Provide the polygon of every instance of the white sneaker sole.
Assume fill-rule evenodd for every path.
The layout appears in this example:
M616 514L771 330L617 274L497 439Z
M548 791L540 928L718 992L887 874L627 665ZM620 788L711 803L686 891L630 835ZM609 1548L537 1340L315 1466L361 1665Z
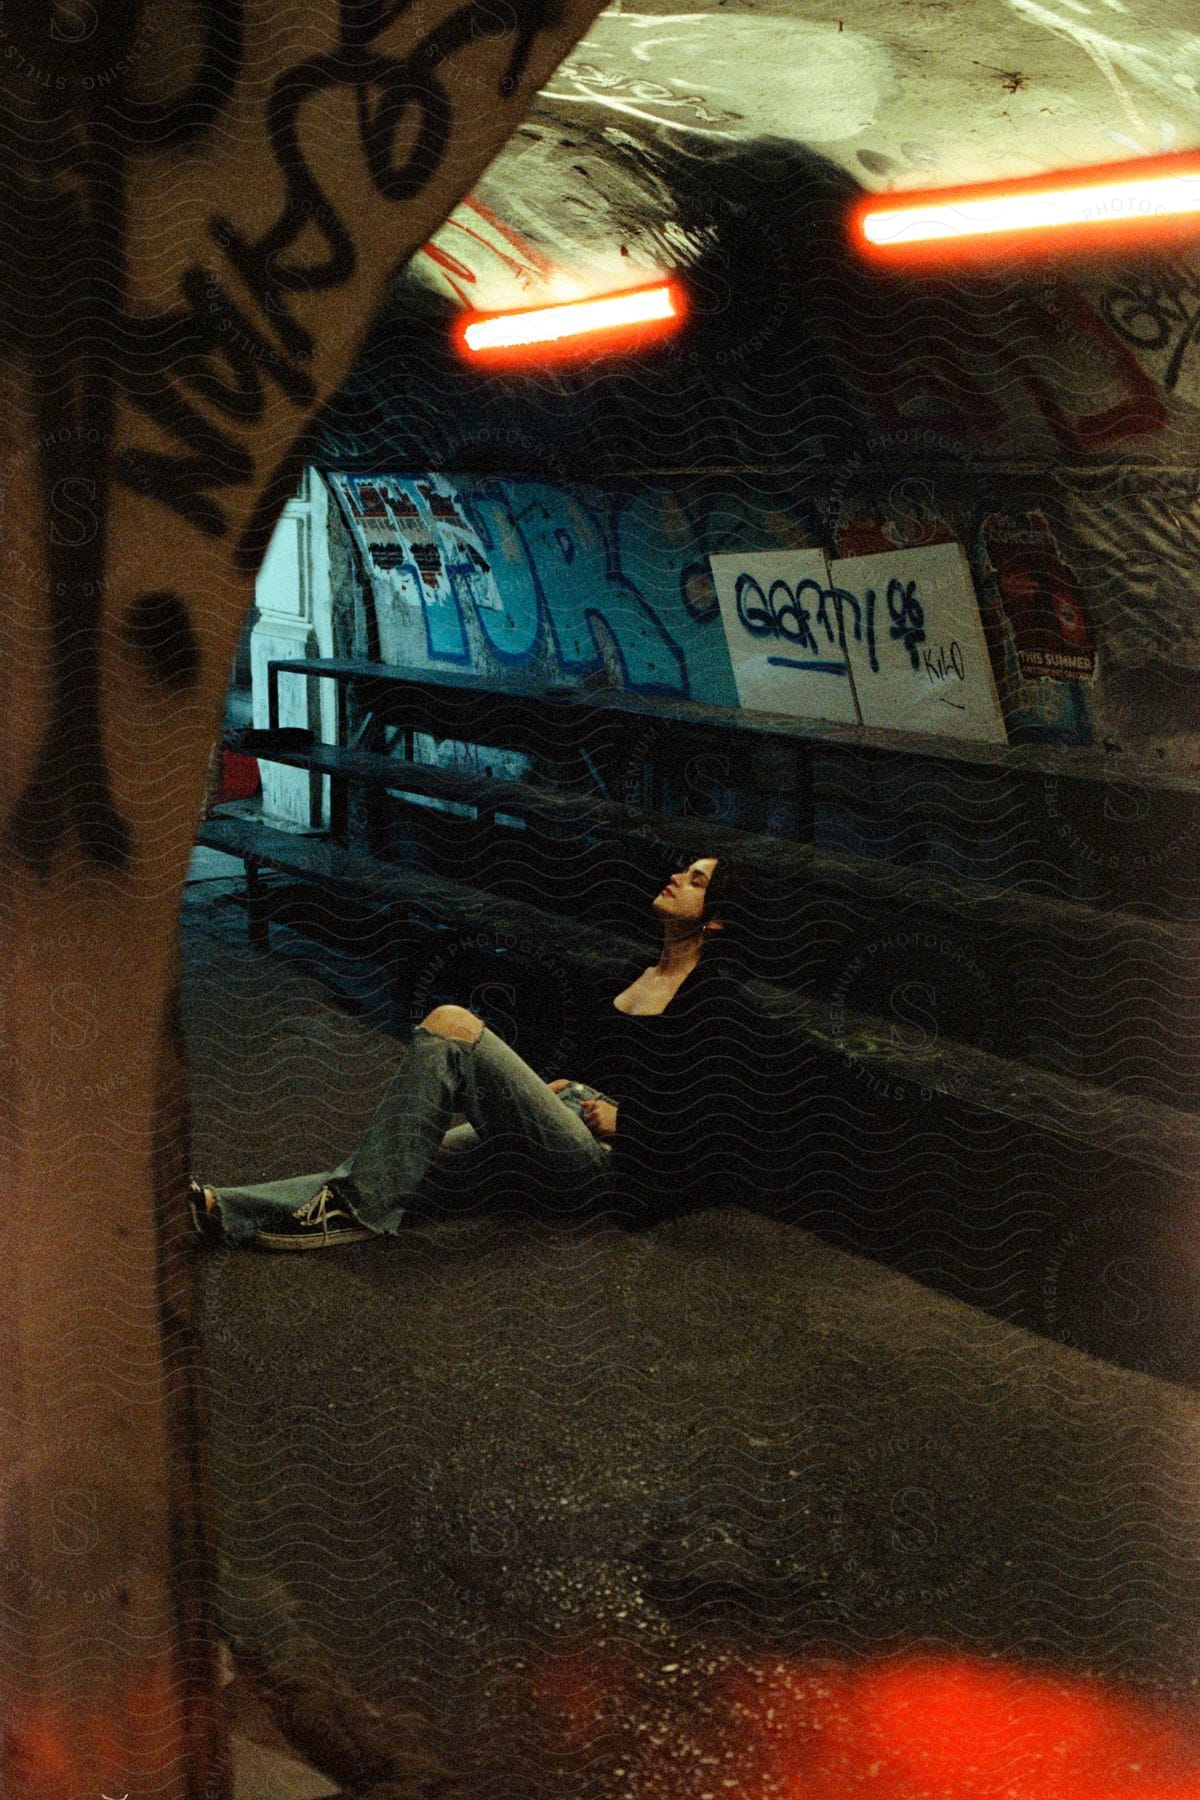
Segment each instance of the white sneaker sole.
M328 1232L276 1232L261 1230L255 1233L251 1241L261 1247L277 1251L302 1251L335 1248L348 1243L364 1241L381 1235L364 1226L333 1227Z

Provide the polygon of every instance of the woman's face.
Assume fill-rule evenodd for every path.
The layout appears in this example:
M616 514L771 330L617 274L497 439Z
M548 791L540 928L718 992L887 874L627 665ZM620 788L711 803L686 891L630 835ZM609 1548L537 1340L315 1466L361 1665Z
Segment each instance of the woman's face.
M672 875L653 903L653 910L661 920L696 926L702 917L709 882L717 865L716 857L703 857L697 859L686 869Z

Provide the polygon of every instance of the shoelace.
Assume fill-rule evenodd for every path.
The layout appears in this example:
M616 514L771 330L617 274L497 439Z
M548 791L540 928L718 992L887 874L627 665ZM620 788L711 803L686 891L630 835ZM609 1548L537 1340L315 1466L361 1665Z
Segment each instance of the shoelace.
M334 1196L327 1185L322 1187L309 1203L295 1212L294 1217L300 1225L313 1227L320 1226L325 1235L329 1234L330 1212L330 1203ZM341 1208L333 1208L335 1217L345 1217Z

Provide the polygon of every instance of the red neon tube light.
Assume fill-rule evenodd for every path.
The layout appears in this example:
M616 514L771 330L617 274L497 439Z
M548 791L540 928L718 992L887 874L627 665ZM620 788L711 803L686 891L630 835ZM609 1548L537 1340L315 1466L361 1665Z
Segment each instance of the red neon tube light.
M491 362L559 359L617 347L636 347L649 337L657 337L678 327L685 313L681 290L671 282L654 286L613 294L495 314L474 313L457 322L456 337L460 348L467 357Z
M851 237L859 251L882 263L933 263L1082 250L1118 250L1133 244L1200 235L1200 152L1058 171L1033 178L865 197L851 213Z

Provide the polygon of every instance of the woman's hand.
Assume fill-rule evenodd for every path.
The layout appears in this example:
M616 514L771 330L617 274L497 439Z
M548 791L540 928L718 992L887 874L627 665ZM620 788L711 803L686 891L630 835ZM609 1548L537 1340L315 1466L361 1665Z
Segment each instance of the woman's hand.
M556 1095L560 1093L566 1088L571 1085L569 1078L559 1078L546 1084L549 1090Z
M613 1102L600 1099L583 1100L580 1105L580 1114L584 1122L595 1137L601 1139L614 1136L617 1129L618 1108Z

